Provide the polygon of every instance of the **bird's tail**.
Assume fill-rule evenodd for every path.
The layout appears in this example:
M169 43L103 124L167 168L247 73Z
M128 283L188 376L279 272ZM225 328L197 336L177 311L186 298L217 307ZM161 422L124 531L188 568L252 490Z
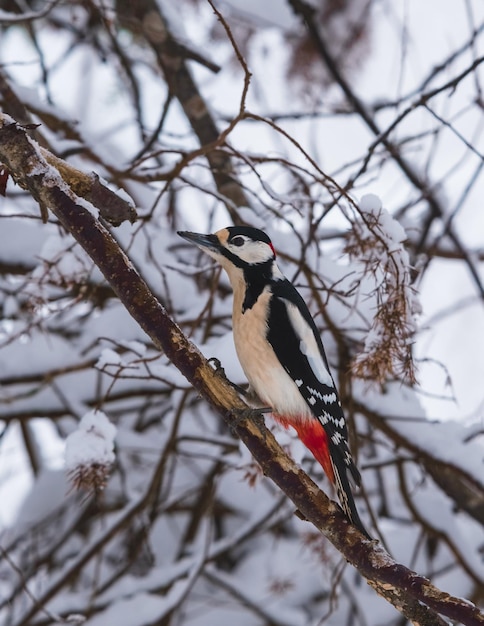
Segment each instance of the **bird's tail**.
M339 458L339 450L334 453L329 455L333 471L335 488L338 496L339 501L343 510L352 524L358 528L368 539L372 539L362 522L358 513L348 478L348 468Z
M354 469L353 476L359 485L359 474L355 466L348 467L341 457L341 452L330 442L326 433L320 422L316 420L301 420L295 421L286 419L280 416L273 416L286 428L290 425L295 429L300 439L311 452L322 467L331 482L335 487L341 507L352 524L358 528L367 538L371 539L359 516L351 489L347 471Z

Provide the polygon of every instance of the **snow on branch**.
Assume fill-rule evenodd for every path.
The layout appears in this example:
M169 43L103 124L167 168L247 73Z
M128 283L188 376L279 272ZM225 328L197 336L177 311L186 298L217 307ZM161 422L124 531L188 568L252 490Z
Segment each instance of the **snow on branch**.
M366 579L377 592L413 622L428 626L446 623L438 615L447 616L469 626L484 622L484 616L469 602L442 592L425 578L394 561L376 541L368 541L348 521L343 513L285 453L261 421L253 419L240 419L240 410L248 408L229 383L211 367L194 344L190 342L154 295L109 231L93 212L81 204L77 204L63 188L64 182L40 173L30 175L38 157L33 145L25 136L25 131L16 125L0 123L0 161L6 163L14 180L19 181L38 203L44 203L95 262L127 310L146 332L154 343L241 439L259 463L263 471L291 500L301 515L323 533L333 545ZM99 539L90 544L37 598L37 602L16 622L17 626L27 626L46 603L50 601L71 578L68 570L77 572L97 554L100 547L109 541L129 516L137 514L147 506L152 506L154 495L159 493L160 474L165 468L164 454L150 483L150 489L140 502L136 503ZM89 414L82 426L81 444L71 441L69 447L74 446L74 460L68 451L68 463L73 467L84 467L91 462L109 464L114 460L113 451L114 427L96 413ZM394 263L395 252L390 248L387 253ZM100 445L93 453L92 445ZM46 186L46 179L53 187ZM401 276L395 287L401 284Z
M412 384L416 382L414 361L412 355L413 337L417 328L416 319L421 310L417 295L411 284L411 268L408 254L403 243L407 238L404 229L382 206L380 199L371 193L363 197L359 205L361 220L355 221L346 246L346 251L364 265L365 275L373 277L375 287L366 297L376 299L376 312L366 337L363 350L353 361L352 370L357 376L382 384L390 378L397 378Z
M76 431L70 434L66 439L65 462L67 471L74 487L97 491L102 490L105 486L110 469L115 459L114 448L114 441L116 433L116 428L102 411L92 410L83 416Z
M24 131L33 130L28 126L19 125L11 116L0 112L0 160L3 164L0 169L2 186L6 186L9 175L23 189L29 188L29 179L38 176L42 177L47 188L59 188L74 201L99 214L112 225L118 226L126 220L132 223L136 220L136 211L131 201L112 191L96 173L87 174L79 170L41 146ZM43 221L47 221L47 208L49 204L39 193L38 199ZM18 163L22 163L22 173L19 177Z

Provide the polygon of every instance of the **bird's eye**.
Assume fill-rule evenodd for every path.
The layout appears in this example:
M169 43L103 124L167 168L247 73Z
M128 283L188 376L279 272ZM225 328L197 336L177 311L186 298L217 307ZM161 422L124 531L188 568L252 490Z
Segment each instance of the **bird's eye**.
M238 247L242 246L245 242L244 238L240 236L236 236L231 240L231 244L236 246Z

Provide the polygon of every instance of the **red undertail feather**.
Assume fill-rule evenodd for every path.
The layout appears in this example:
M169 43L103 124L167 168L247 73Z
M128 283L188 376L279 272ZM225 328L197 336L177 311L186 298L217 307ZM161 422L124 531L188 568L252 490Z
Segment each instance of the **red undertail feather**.
M356 526L369 540L371 537L361 521L354 500L346 472L347 468L342 461L338 463L337 459L332 460L330 454L330 449L328 443L328 438L324 428L318 420L301 419L273 414L273 416L283 427L287 428L291 426L295 429L300 439L311 452L323 468L330 481L334 485L342 508L352 524Z
M283 427L287 428L291 425L296 431L299 438L303 443L311 452L316 459L321 465L332 484L336 483L333 467L330 456L327 436L321 423L315 419L310 421L306 419L300 420L289 419L284 416L274 415L274 417Z

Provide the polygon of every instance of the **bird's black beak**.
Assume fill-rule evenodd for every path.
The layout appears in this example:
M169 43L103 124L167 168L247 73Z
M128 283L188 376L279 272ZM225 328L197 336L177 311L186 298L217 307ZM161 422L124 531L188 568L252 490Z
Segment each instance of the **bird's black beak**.
M204 248L217 252L220 251L221 246L219 241L217 237L213 234L204 234L196 233L188 231L177 231L177 234L189 242L194 244L198 246L203 249Z

